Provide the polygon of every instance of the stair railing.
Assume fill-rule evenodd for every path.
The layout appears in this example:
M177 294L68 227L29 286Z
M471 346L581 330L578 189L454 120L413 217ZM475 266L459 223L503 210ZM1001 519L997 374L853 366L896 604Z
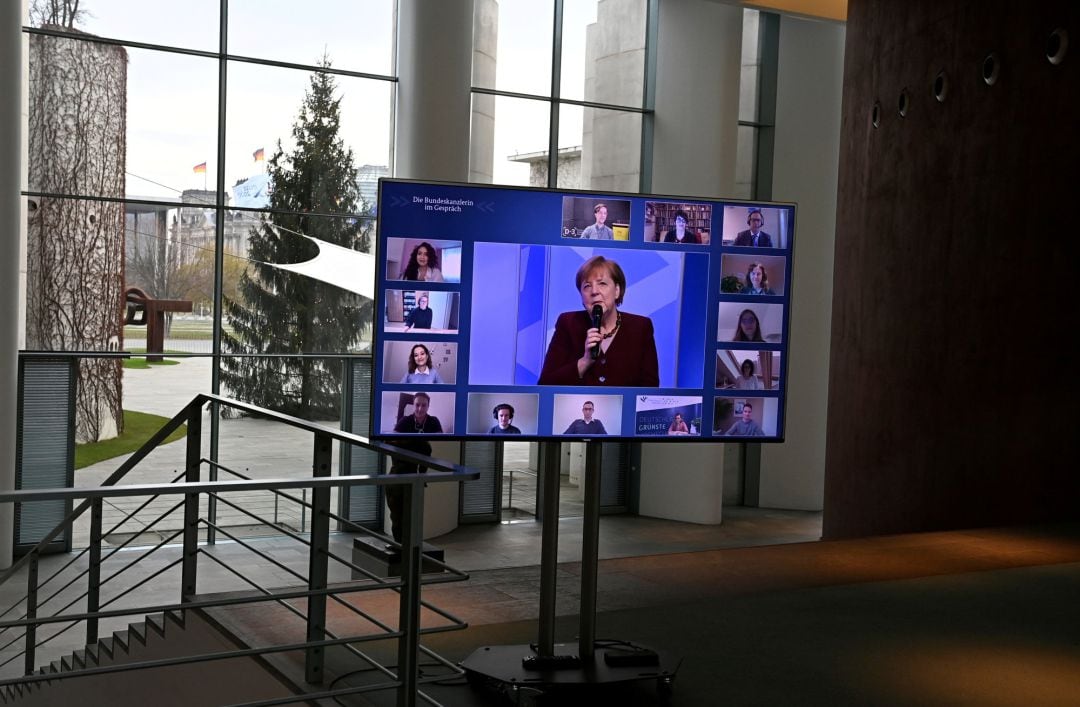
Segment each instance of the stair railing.
M25 573L27 593L0 615L0 641L9 629L24 632L0 646L0 651L22 640L23 649L5 663L23 656L25 676L0 681L0 691L32 689L53 680L114 671L303 650L306 683L322 684L326 649L340 645L388 677L390 682L304 694L305 699L396 687L399 705L414 705L418 696L434 702L418 688L422 683L445 679L446 675L419 677L418 652L430 656L457 673L460 669L418 643L420 634L465 628L465 622L421 599L421 584L467 579L467 575L422 555L422 526L424 489L427 483L453 483L478 478L478 471L213 394L198 394L98 487L0 491L0 503L70 500L80 503L33 548L0 576L0 587ZM205 609L271 601L295 611L289 600L307 600L305 642L114 666L86 668L62 673L36 671L38 648L80 623L86 623L86 645L97 642L101 621L139 614ZM202 456L202 410L209 402L313 433L311 478L250 479ZM264 490L302 504L311 513L310 537L290 531L242 507L238 511L308 547L308 570L306 575L286 566L249 542L198 515L201 496L237 507L220 495L231 492ZM400 545L329 511L332 487L403 485L405 529ZM183 510L183 527L103 579L102 567L136 538L137 533L103 556L102 541L159 497L182 498L142 530L151 530L175 512ZM329 534L332 519L393 545L401 554L401 573L397 579L383 578L330 551ZM303 590L269 590L199 546L199 527L222 534L306 584ZM330 476L332 441L336 441L425 466L430 474ZM126 475L186 422L185 470L169 484L120 484ZM90 515L90 544L39 583L43 550L89 509ZM198 558L202 556L219 563L254 589L251 594L204 600L198 596ZM180 537L181 556L105 601L100 590ZM172 602L109 608L177 565L180 569L179 596ZM365 591L390 589L400 594L397 629L369 614L343 596ZM327 599L338 603L378 628L378 633L338 636L327 625ZM107 533L103 533L103 504L109 499L149 496ZM398 639L397 670L381 665L354 644L389 638ZM362 582L334 587L327 582L330 559L349 568ZM84 570L42 599L42 587L57 582L86 555L89 562ZM201 469L204 464L237 477L232 480L201 481ZM448 620L444 626L420 627L421 606ZM84 579L86 590L72 598L63 593ZM59 610L42 612L47 602L69 600ZM296 489L311 490L302 501L285 492ZM425 576L424 567L434 564L446 572ZM39 634L45 627L61 629L41 640ZM68 611L85 599L85 611ZM22 607L20 618L3 618ZM276 704L273 700L250 704Z

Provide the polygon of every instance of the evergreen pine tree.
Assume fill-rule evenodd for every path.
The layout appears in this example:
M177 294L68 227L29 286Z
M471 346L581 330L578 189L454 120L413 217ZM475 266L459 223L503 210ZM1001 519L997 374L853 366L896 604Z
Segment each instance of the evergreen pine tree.
M317 247L298 233L348 248L369 251L371 218L356 218L361 205L352 153L339 137L340 108L332 75L315 72L292 130L296 148L285 155L280 140L267 168L271 186L270 208L292 213L273 213L262 227L251 230L248 255L252 262L239 283L240 301L225 300L223 308L233 332L223 332L224 350L232 354L277 354L272 357L223 357L222 381L232 397L307 419L335 419L340 412L341 359L297 357L289 354L343 353L355 348L372 315L372 301L323 282L267 265L301 262L314 256ZM343 213L350 216L312 216L312 214Z

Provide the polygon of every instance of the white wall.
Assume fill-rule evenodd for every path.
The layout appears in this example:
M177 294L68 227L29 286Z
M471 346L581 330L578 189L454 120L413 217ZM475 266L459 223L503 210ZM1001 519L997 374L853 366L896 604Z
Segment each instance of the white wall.
M833 265L845 27L839 24L784 16L780 24L777 105L773 173L773 199L797 202L788 364L786 443L762 446L759 499L761 507L821 510L823 501Z
M704 524L719 524L722 520L724 461L723 444L699 444L680 446L673 444L642 444L639 512L641 515Z

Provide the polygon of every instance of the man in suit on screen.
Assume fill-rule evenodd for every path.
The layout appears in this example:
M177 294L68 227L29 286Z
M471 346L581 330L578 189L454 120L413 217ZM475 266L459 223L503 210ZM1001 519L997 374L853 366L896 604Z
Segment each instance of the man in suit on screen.
M733 244L734 246L751 247L760 247L769 248L773 247L773 243L771 235L762 230L764 222L763 212L759 209L755 208L751 208L748 213L747 222L750 228L738 233Z

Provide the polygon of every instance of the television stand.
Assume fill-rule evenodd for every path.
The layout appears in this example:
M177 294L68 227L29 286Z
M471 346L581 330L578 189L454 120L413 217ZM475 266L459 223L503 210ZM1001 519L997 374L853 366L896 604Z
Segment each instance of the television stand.
M594 691L627 682L654 681L660 699L671 693L680 661L643 646L624 640L597 640L595 635L598 552L601 442L589 440L586 445L585 487L578 645L554 643L558 529L559 487L559 442L540 442L540 466L543 478L542 550L538 643L530 644L480 647L460 663L470 684L478 688L488 688L520 698L520 690L569 692L587 687Z

